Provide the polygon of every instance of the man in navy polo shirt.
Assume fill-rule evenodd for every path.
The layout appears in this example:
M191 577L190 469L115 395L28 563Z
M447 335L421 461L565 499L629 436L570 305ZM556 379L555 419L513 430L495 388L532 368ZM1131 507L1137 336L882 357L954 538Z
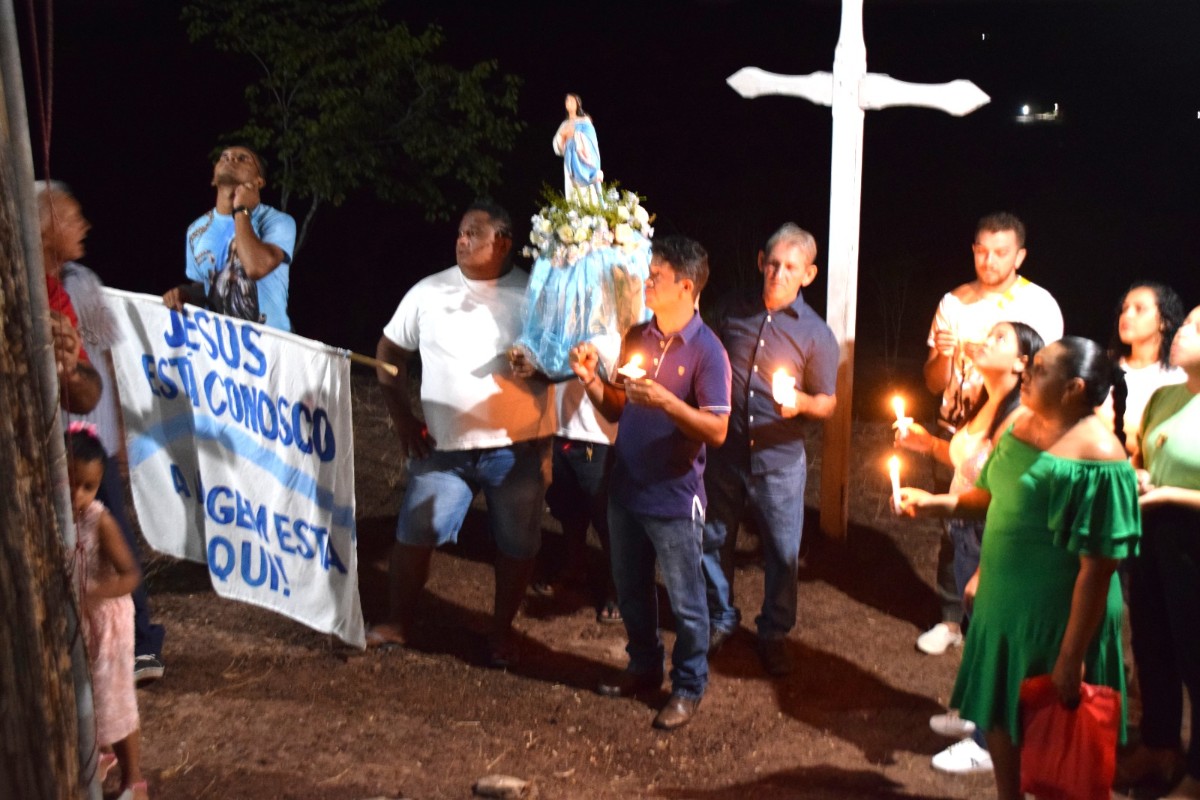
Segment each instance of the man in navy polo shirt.
M612 565L619 605L629 640L627 670L599 685L600 693L615 698L661 687L664 650L659 634L655 568L657 558L676 624L676 640L672 655L672 695L653 721L656 728L672 730L690 722L706 688L709 623L700 557L706 501L703 480L706 446L720 447L726 436L730 406L730 367L724 348L696 311L696 301L709 276L707 253L698 243L681 235L655 239L644 297L655 318L631 329L624 339L621 363L640 361L646 372L642 377L624 367L613 383L598 376L598 357L594 345L585 342L572 351L573 368L595 406L611 421L620 420L608 507Z
M810 233L789 222L772 235L757 260L764 279L762 290L731 301L719 314L716 330L729 355L733 371L732 411L728 436L723 446L714 450L704 478L711 505L705 527L704 560L711 624L709 653L714 653L738 626L739 614L732 601L733 556L739 524L748 515L755 521L764 548L764 601L757 619L758 653L768 675L783 676L792 670L785 640L796 620L798 559L803 523L806 474L805 431L807 420L828 418L834 410L839 349L831 329L804 301L800 289L810 284L817 274L815 241Z

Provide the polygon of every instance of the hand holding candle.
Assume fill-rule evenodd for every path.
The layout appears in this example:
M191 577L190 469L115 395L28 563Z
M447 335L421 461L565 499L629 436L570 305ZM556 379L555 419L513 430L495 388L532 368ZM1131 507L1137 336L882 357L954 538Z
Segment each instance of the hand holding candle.
M774 401L781 406L787 408L796 408L797 392L795 388L796 378L788 374L784 369L780 368L774 372L772 380L772 391Z
M901 396L897 395L892 398L892 404L896 417L896 425L898 432L899 438L903 438L907 435L909 427L914 420L910 417L905 415L905 401Z
M898 457L894 455L889 458L888 465L892 491L893 507L896 513L900 513L901 505L900 480L899 476L900 470L900 461Z
M616 371L620 374L631 380L637 380L644 377L647 374L641 366L643 359L641 355L634 353L630 358L628 362Z

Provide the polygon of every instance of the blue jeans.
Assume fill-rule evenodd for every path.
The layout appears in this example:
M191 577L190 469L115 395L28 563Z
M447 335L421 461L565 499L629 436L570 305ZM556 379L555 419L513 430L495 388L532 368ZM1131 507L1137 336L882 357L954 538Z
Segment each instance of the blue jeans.
M953 571L958 597L961 601L967 583L979 567L981 543L984 527L983 521L952 519L947 522L946 529L953 548Z
M701 560L702 521L683 518L665 518L631 513L610 498L608 510L612 568L621 613L628 637L629 671L635 673L652 673L662 669L664 649L658 626L658 601L655 583L655 564L657 560L676 624L676 635L670 674L673 694L698 700L705 691L708 675L707 653L709 628Z
M764 601L755 625L761 639L784 638L795 625L798 597L798 560L803 526L805 485L807 466L804 458L784 468L759 475L716 458L706 466L705 484L709 502L705 527L703 565L707 583L707 596L711 626L724 631L734 631L740 620L733 598L733 559L739 525L748 513L753 516L763 543L764 559Z
M410 459L408 484L396 527L396 540L407 545L435 547L455 541L475 494L482 489L486 497L489 526L499 551L507 557L518 560L533 559L540 548L543 504L546 485L543 467L549 455L550 439L528 440L504 447L458 451L435 451L424 459Z

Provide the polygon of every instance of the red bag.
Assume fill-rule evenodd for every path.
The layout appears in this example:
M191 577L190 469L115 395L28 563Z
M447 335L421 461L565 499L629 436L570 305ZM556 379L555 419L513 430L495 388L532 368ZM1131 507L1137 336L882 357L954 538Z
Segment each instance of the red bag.
M1116 750L1120 720L1121 696L1111 687L1082 684L1080 705L1074 711L1062 705L1049 675L1039 675L1022 681L1020 691L1023 737L1021 745L1021 790L1045 800L1109 800L1116 767Z

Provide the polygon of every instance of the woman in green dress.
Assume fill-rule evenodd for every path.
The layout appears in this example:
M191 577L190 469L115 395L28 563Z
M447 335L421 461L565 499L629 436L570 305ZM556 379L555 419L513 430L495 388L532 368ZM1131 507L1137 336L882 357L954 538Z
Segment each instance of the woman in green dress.
M1023 409L996 446L974 488L958 495L933 495L912 487L901 490L901 512L914 516L986 517L980 567L966 588L964 602L973 608L961 666L950 703L988 735L999 799L1020 799L1020 745L1019 686L1025 678L1049 672L1064 705L1075 705L1079 701L1081 680L1125 691L1121 643L1122 596L1115 573L1119 561L1135 550L1140 531L1137 478L1120 442L1093 412L1109 392L1113 367L1102 348L1091 340L1067 337L1040 350L1023 376L1021 394ZM1120 738L1124 741L1124 703Z

